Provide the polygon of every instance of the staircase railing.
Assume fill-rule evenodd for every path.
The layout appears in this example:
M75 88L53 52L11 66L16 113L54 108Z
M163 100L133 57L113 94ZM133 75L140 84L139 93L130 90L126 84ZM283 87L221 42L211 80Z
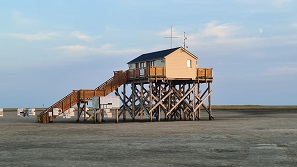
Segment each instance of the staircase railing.
M61 108L63 112L70 108L76 104L78 103L79 99L80 92L78 91L74 91L69 94L42 112L40 114L40 121L45 123L48 122L48 113L53 111L53 108ZM127 71L116 71L115 73L114 71L114 76L109 79L105 82L96 88L95 90L102 90L106 93L103 94L107 95L112 92L119 87L124 84L127 83L128 79L127 75Z

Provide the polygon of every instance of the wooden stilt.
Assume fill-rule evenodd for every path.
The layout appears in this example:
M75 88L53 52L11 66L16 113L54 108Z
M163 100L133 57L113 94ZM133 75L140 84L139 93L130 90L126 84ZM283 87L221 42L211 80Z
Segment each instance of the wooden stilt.
M196 84L197 83L193 82L193 85L195 88L193 91L193 100L192 104L193 108L192 107L193 111L192 109L193 117L193 122L196 118L196 110L195 112L196 105Z
M211 102L211 97L209 94L208 99L208 106L209 116L209 120L213 120L214 119L212 115ZM211 84L212 83L208 82L208 94L212 93L211 92Z
M118 109L115 110L116 114L115 113L116 118L115 122L118 123L119 119L118 113Z
M144 111L145 109L144 106L145 108L144 103L143 86L143 83L140 83L140 97L141 97L139 101L139 103L142 105L139 105L143 108L142 109L140 112L140 118L143 122Z
M158 87L159 87L159 91L158 96L159 94L159 99L163 98L162 97L162 91L161 86L161 82L159 82ZM160 123L161 117L161 105L159 105L158 110L158 120Z
M80 100L77 104L77 111L78 115L77 113L77 118L76 122L79 122L80 120L81 113Z
M84 110L84 122L86 122L86 115L87 105L85 99L84 102L84 106L83 104Z
M149 96L149 100L150 98L149 105L149 109L150 119L151 123L153 120L153 114L152 116L153 111L151 110L152 108L152 103L153 99L152 95L153 85L151 80L149 83L149 91L150 89Z
M136 114L135 103L135 96L133 92L132 95L132 121L135 121ZM135 83L132 83L131 87L132 85L132 92L135 91Z
M125 103L126 101L126 84L124 84L123 87L123 92L124 96L123 99ZM126 119L126 112L127 108L125 107L124 106L123 116L123 120L125 123Z
M199 98L196 100L198 100L198 104L200 104L201 100L200 102L200 83L198 81L197 87L198 85L198 96ZM197 119L200 120L201 118L201 113L200 106L197 110L198 114L197 115ZM196 97L195 96L195 98L196 98Z
M102 109L97 110L99 111L97 117L98 115L98 123L102 123Z
M94 124L98 123L97 122L97 113L95 108L94 111L94 116L93 114L94 120Z

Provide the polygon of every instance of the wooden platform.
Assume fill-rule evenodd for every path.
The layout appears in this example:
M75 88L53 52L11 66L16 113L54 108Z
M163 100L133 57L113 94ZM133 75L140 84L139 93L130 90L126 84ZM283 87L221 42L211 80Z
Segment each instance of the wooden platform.
M130 70L127 71L127 75L128 81L129 83L136 82L138 81L143 83L147 83L151 81L163 81L167 80L174 81L178 81L187 82L185 81L191 82L195 81L201 83L206 83L211 82L213 81L212 68L197 68L197 73L196 77L192 78L168 78L166 75L166 68L164 67L145 67L147 68L142 68Z

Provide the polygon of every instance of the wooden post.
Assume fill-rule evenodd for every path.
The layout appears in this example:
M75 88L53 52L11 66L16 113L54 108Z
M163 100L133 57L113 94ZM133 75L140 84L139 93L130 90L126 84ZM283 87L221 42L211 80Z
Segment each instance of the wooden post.
M158 85L159 89L159 100L161 100L162 96L161 82L160 81ZM161 105L159 105L158 110L158 120L160 123L161 111ZM166 113L165 116L166 118Z
M198 85L198 94L199 100L198 98L198 103L199 105L201 101L200 100L200 84L199 81L197 87ZM198 110L197 119L200 120L201 115L201 111L199 106ZM195 98L196 98L196 97L195 96Z
M135 111L135 96L133 92L135 91L135 83L132 83L132 121L135 121L136 114Z
M123 92L124 96L123 99L125 103L126 101L126 84L124 84L123 87ZM123 120L125 123L126 119L126 109L127 111L126 107L124 107L123 116Z
M171 108L171 96L173 95L169 95L168 98L168 103L167 112L170 112ZM171 83L172 82L169 82L168 91L169 93L172 87L170 86L172 86Z
M184 115L183 114L182 109L178 109L180 110L176 111L180 113L180 120L183 120L184 119ZM174 86L180 93L181 91L181 85L176 85ZM177 95L175 95L174 98L174 102L173 106L175 106L177 99ZM178 86L178 89L175 87Z
M141 83L140 86L141 88L140 89L141 93L140 91L140 98L141 96L139 103L141 103L143 104L139 106L144 106L143 101L144 101L143 96L144 96L143 93L143 83ZM140 110L140 117L143 122L144 111L144 107L141 112Z
M182 98L185 94L185 86L187 85L183 84L182 93ZM181 110L181 111L183 114L184 121L186 121L187 117L186 119L186 115L185 111Z
M101 115L102 109L100 107L98 115L98 122L101 123L102 121L102 113Z
M152 93L153 85L151 80L149 83L150 84L149 87L150 92L149 95L150 100L149 105L149 112L152 108L152 99L153 101L152 97ZM153 117L152 116L152 110L150 113L150 121L152 122Z
M192 114L193 118L193 122L196 118L196 110L195 112L196 104L196 84L194 80L193 85L195 88L193 91L193 103L192 101L193 105L192 103L193 109L192 113L193 115Z
M115 117L116 115L116 120L115 120L117 124L118 122L118 117L119 119L118 114L118 109L116 109L115 112L116 112Z
M80 103L80 99L79 102L77 104L78 111L76 112L78 112L77 117L77 122L81 121L80 120L81 112Z
M84 100L84 122L86 122L86 109L87 107L85 99Z
M104 109L101 109L101 114L102 122L106 122L104 120Z
M98 123L97 122L97 113L95 108L94 110L94 116L93 114L94 124Z
M211 107L211 95L209 95L208 98L208 104L209 116L209 120L212 120L213 119ZM208 94L210 94L211 90L211 86L210 88L211 83L209 81L208 83Z

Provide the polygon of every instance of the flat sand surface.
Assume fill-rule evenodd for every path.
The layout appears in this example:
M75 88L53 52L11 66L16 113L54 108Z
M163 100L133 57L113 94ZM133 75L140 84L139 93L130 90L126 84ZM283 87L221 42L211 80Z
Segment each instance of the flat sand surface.
M214 111L213 113L215 120L211 121L207 120L206 114L202 115L203 119L199 121L134 122L119 122L121 123L106 122L101 124L83 123L75 123L75 119L64 119L60 118L49 124L36 123L36 117L17 117L15 112L4 112L4 117L0 117L0 166L112 166L237 166L297 166L297 111Z

